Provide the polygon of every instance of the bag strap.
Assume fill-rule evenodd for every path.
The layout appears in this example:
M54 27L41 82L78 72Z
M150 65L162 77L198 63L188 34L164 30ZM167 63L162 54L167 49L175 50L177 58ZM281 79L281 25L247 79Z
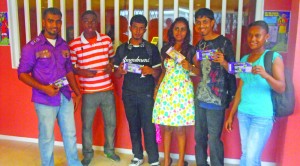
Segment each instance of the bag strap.
M151 57L153 56L152 53L152 48L149 42L145 41L144 40L145 44L146 51L149 56L149 62L152 67L153 61L152 63L153 58Z
M268 51L265 55L264 60L264 64L266 72L270 74L271 76L272 74L272 62L274 51Z

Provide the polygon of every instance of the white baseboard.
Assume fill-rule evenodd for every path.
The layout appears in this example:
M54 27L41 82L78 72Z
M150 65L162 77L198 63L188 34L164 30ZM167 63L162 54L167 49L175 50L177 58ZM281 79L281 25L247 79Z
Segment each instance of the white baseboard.
M0 135L0 139L7 140L17 141L24 142L34 143L38 143L38 139L36 138L32 138L20 137L14 136ZM224 161L224 163L228 164L239 165L239 159L235 159L225 158ZM119 148L115 148L116 152L126 154L132 154L132 150L130 149ZM262 166L276 166L276 163L272 162L262 162ZM185 158L186 160L195 161L195 156L193 155L185 155ZM103 146L93 146L94 150L98 150L103 151ZM63 142L59 141L55 141L54 145L57 146L63 146ZM171 153L171 157L175 159L179 159L179 155L174 153ZM164 155L164 153L163 152L159 152L159 155L162 159ZM82 144L77 144L77 148L82 149ZM145 151L143 155L147 155ZM210 160L208 157L208 161Z

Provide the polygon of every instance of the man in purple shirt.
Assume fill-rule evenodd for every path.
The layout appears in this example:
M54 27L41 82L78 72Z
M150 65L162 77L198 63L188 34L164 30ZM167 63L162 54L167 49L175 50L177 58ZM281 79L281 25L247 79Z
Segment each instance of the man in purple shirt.
M61 29L62 20L61 19L62 15L58 8L48 8L43 13L43 21L42 19L43 31L39 36L25 45L22 50L19 68L18 69L18 76L21 81L32 87L32 98L38 118L39 128L39 146L42 165L46 166L54 165L53 153L54 137L54 125L56 118L60 127L68 163L68 165L75 166L82 166L78 158L76 143L76 132L74 118L74 107L71 96L69 85L76 94L75 101L75 110L81 98L81 95L73 73L68 44L58 35Z

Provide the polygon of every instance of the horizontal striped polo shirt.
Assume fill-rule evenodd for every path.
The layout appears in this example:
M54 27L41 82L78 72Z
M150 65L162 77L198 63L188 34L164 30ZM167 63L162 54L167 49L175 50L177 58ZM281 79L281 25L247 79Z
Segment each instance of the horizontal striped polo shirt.
M90 78L79 75L80 88L83 93L90 93L110 90L113 89L113 84L109 74L104 73L103 71L109 62L109 58L111 58L114 56L114 52L112 42L109 36L97 32L97 37L95 42L91 43L84 37L83 33L77 38L71 41L69 45L70 46L71 60L73 65L78 68L83 69L97 70L97 74L94 77Z

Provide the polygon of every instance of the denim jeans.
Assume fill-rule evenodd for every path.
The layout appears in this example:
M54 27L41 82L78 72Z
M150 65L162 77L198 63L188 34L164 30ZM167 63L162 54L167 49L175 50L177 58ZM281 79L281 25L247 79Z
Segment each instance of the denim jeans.
M38 117L39 129L39 145L41 160L43 166L53 166L54 164L53 152L54 142L54 125L56 118L60 129L62 136L66 155L68 163L68 165L73 166L80 166L82 165L78 158L77 150L76 145L76 132L74 118L74 108L72 99L70 101L61 93L61 106L50 106L38 103L34 103L36 112Z
M261 164L261 157L263 150L270 135L272 130L273 124L273 117L259 117L239 112L238 115L239 126L240 134L242 149L242 154L241 158L240 163L241 166L260 166Z
M224 153L223 142L221 141L221 137L224 121L224 114L225 110L210 110L202 108L197 104L195 104L195 139L196 143L195 150L196 160L197 166L208 166L207 159L207 149L209 144L210 154L210 162L212 166L223 166L224 164Z
M132 146L132 150L134 157L139 159L143 159L143 155L142 138L141 129L143 129L145 148L148 155L148 159L149 163L153 163L158 161L159 157L158 152L158 147L156 141L156 136L155 127L152 121L152 116L154 103L153 96L149 94L145 94L129 95L123 94L123 99L126 115L128 121L129 127Z
M116 118L115 101L113 91L105 91L103 92L99 92L88 94L84 94L83 97L82 110L81 114L82 118L82 143L83 147L82 151L85 159L89 159L88 160L93 158L94 152L92 148L93 143L92 128L94 117L98 107L100 107L101 108L104 121L105 139L104 149L104 153L114 153L115 130L116 128Z

